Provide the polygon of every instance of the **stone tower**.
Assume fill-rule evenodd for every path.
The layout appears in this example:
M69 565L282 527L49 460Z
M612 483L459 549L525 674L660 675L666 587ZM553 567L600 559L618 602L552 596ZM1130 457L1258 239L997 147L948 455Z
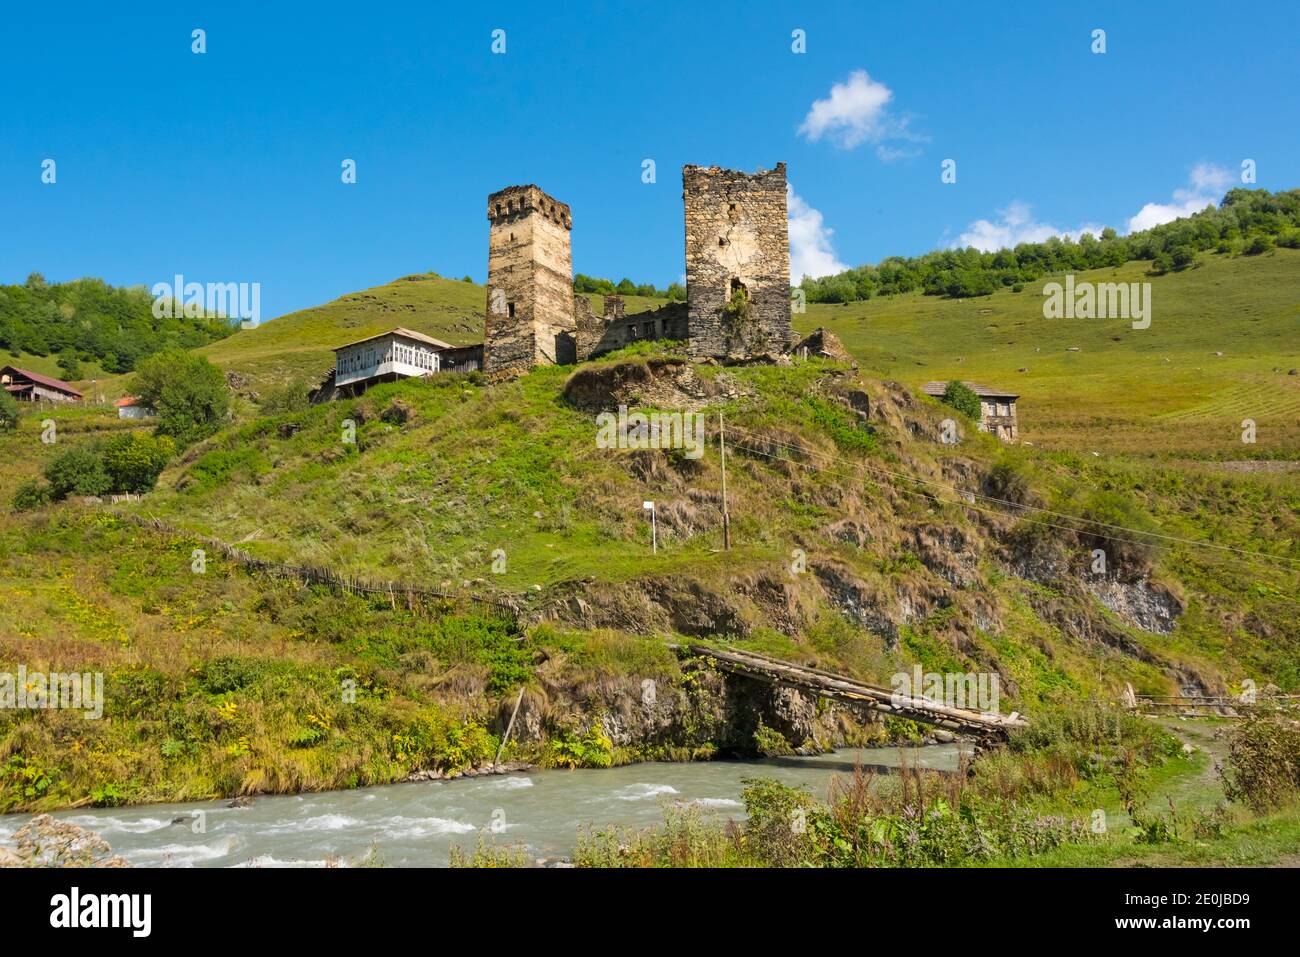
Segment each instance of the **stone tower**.
M786 350L792 344L786 165L779 162L773 171L761 170L751 174L715 167L683 166L683 190L690 355L695 358L741 356Z
M521 374L540 364L567 364L576 361L570 233L571 209L533 185L507 187L488 197L489 241L488 296L484 337L484 371L492 380Z

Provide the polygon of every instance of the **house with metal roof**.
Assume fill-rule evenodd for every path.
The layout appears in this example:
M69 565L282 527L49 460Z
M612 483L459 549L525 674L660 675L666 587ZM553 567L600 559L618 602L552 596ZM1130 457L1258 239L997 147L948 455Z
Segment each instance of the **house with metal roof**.
M1003 441L1011 443L1018 441L1018 426L1016 406L1019 394L966 381L962 383L973 391L980 400L981 412L979 430L993 434ZM931 381L922 385L922 391L933 397L942 398L948 385L948 381Z
M83 400L83 394L66 382L9 365L0 369L0 387L19 401L79 402Z
M463 372L481 368L483 352L482 344L457 347L414 330L400 327L334 348L336 359L334 371L318 389L312 398L316 401L326 398L359 395L375 384L410 377L419 377L444 372Z

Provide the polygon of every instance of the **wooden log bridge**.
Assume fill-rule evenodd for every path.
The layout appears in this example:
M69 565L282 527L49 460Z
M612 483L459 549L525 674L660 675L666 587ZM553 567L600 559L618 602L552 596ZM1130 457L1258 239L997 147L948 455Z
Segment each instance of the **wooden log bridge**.
M748 650L723 650L702 645L687 645L691 653L706 659L717 670L795 689L849 705L984 739L1004 738L1009 729L1027 727L1027 721L1015 711L1009 715L952 707L928 698L899 694L888 688L872 685L847 677L781 660Z

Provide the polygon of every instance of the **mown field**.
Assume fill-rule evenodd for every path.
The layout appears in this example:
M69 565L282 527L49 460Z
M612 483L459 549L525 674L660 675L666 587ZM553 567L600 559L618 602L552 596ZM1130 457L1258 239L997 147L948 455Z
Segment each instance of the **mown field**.
M839 306L812 304L795 322L803 332L822 325L836 333L869 374L892 378L914 388L929 380L959 378L1017 392L1021 438L1043 448L1108 454L1245 459L1300 457L1300 374L1289 374L1300 367L1300 250L1279 249L1257 257L1202 253L1193 269L1151 277L1146 262L1077 274L1076 282L1151 282L1152 318L1149 329L1133 329L1126 319L1044 319L1042 287L1059 276L1026 285L1019 294L1006 289L989 296L957 301L916 294L882 298ZM1241 442L1243 418L1257 422L1257 442L1251 445Z

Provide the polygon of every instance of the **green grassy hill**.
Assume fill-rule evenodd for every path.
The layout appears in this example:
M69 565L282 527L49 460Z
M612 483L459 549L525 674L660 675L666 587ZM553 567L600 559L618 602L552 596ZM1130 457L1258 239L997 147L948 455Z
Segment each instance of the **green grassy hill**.
M1149 328L1135 331L1126 320L1044 319L1042 287L1059 276L1028 284L1019 294L1006 289L987 297L955 301L917 294L882 298L839 306L813 304L795 323L803 332L822 325L836 333L868 372L915 387L930 379L960 378L1019 391L1019 423L1023 440L1054 449L1145 455L1156 453L1235 459L1300 457L1300 375L1288 374L1300 367L1300 251L1280 248L1261 256L1200 255L1195 268L1153 277L1142 262L1077 274L1076 282L1152 282L1152 320ZM1241 443L1242 419L1257 422L1257 444Z

